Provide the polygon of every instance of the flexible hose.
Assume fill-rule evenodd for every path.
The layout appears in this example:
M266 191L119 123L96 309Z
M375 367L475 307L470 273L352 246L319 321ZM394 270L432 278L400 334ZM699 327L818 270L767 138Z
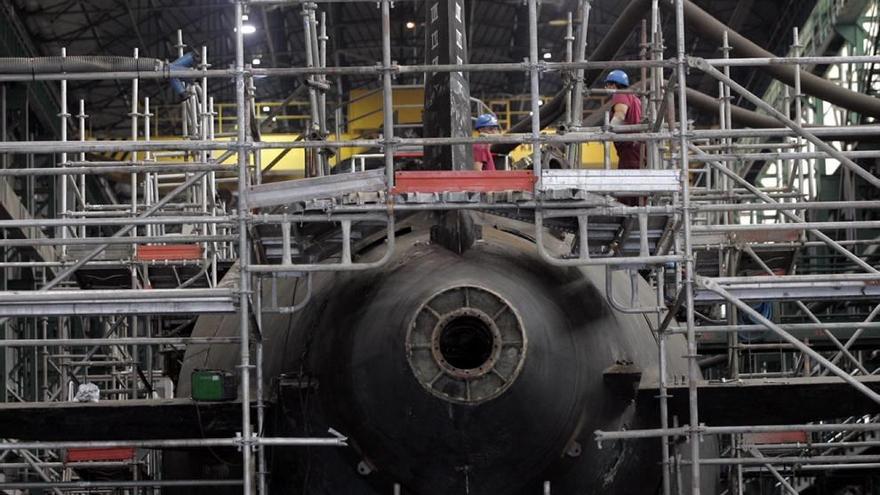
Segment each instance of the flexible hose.
M158 59L150 58L139 58L112 56L71 56L65 57L54 56L50 57L20 57L0 58L0 74L36 74L59 73L98 72L154 72L163 70L164 63Z
M776 56L745 37L730 29L691 1L684 0L684 12L687 25L701 36L719 45L723 42L723 32L728 31L730 45L736 55L748 58L772 58ZM805 94L819 98L835 105L867 116L880 117L880 99L845 88L811 73L801 70L800 75L802 90ZM796 70L795 66L779 64L772 64L759 67L762 71L774 78L790 86L794 85ZM662 8L671 8L671 2L659 2Z

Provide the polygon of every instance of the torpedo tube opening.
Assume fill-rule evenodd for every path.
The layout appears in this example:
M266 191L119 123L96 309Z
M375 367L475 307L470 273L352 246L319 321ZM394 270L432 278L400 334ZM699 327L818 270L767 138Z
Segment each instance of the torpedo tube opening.
M497 345L494 341L492 329L478 317L463 315L450 320L442 329L439 338L439 348L440 354L450 366L463 370L473 370L478 369L489 361Z
M476 405L500 396L514 383L524 364L528 342L522 321L516 309L502 296L486 288L471 286L458 286L436 293L424 302L414 316L406 336L407 359L416 379L427 392L441 399L461 404Z

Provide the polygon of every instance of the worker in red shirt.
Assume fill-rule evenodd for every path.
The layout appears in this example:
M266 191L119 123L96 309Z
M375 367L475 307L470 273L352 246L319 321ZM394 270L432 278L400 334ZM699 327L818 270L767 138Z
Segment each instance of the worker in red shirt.
M481 171L495 171L496 169L493 156L491 152L491 144L487 143L474 143L473 148L474 170ZM474 126L480 136L494 135L500 133L500 127L497 118L491 114L482 114L477 118Z
M629 93L613 93L610 120L611 126L640 124L642 119L642 110L641 101L636 94ZM618 157L618 169L640 169L642 164L642 143L630 141L614 142ZM626 89L630 86L629 77L623 70L613 70L607 76L605 82L605 89L614 90Z

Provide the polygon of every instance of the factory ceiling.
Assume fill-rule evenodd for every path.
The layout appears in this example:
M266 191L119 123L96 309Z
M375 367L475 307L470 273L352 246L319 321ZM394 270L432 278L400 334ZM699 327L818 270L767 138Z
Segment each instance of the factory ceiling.
M177 29L181 30L188 49L206 46L212 67L229 67L233 56L233 19L228 0L12 0L4 14L16 17L39 56L59 55L63 46L69 55L131 55L137 46L141 56L172 60L177 57ZM528 54L527 8L521 0L467 0L469 27L469 54L471 63L522 61ZM786 52L791 42L791 28L801 25L817 1L813 0L696 0L697 4L728 25L778 55ZM326 12L329 38L328 65L374 65L381 56L379 12L374 1L347 4L331 3L320 6ZM252 7L248 21L256 30L245 38L248 60L259 59L263 67L304 65L304 54L301 9L294 6ZM84 98L93 118L92 127L95 131L122 132L127 119L129 85L113 80L70 85L74 98ZM393 58L401 64L423 63L424 29L424 0L395 2L392 16ZM565 22L569 11L575 10L576 0L542 0L539 9L540 50L554 60L562 60L565 50ZM486 73L471 75L472 93L484 97L526 93L527 86L524 74ZM596 46L627 3L619 0L593 0L588 46ZM258 99L283 100L300 84L296 79L273 78L272 82L257 81ZM164 81L150 81L141 88L157 103L170 103L173 95ZM735 70L734 76L755 91L761 92L769 80L752 69ZM696 55L718 56L718 47L689 36L689 50ZM617 56L621 59L638 58L638 33L633 34ZM377 83L373 78L362 77L343 80L343 91ZM561 83L557 75L548 75L541 81L544 94L554 93ZM218 79L214 90L219 100L231 99L232 87ZM696 76L688 85L711 92L713 84ZM672 23L667 21L667 40L673 39ZM421 81L399 79L398 84L413 84ZM672 56L674 47L668 45L666 56Z

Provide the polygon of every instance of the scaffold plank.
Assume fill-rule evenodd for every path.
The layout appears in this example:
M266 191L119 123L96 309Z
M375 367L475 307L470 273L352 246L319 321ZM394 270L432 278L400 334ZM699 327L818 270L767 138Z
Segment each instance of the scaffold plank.
M563 169L559 170L546 170L542 172L541 192L568 189L572 189L598 193L624 193L633 195L655 193L672 193L680 191L680 173L676 170L602 170Z
M207 437L230 436L241 429L241 402L203 402L197 403L190 399L102 400L96 403L64 402L20 403L0 403L0 437L21 440L64 441L89 440L125 440L189 438L195 431Z
M33 291L14 291L0 292L0 316L16 317L39 316L135 314L180 314L231 313L235 311L235 295L232 289L160 289L158 290L65 290L41 292Z
M798 377L794 378L765 378L720 382L698 381L700 421L713 426L776 424L792 424L880 412L879 406L849 384L836 377ZM676 414L683 423L688 422L688 384L680 383L667 387L670 398L670 414ZM658 392L657 383L642 383L639 388L639 396L655 398ZM873 390L880 391L880 376L858 376L858 380Z
M754 281L746 283L725 283L725 279L715 279L725 290L735 297L745 302L780 301L840 300L880 300L880 283L876 280L834 279L830 277L826 280L816 279L809 279L799 280L795 275L784 279L767 277L767 281ZM706 287L703 280L714 280L707 277L697 277L697 284L698 288L695 292L695 302L725 302L724 298L715 292Z
M694 231L692 238L692 243L695 248L705 249L738 244L750 243L794 243L799 241L804 231L803 229L781 230L759 230L757 229L753 231L718 232Z
M116 448L71 448L66 451L66 462L89 462L128 461L133 460L135 456L135 449L130 447L120 447Z
M144 262L161 261L171 261L198 260L202 259L204 252L203 247L197 244L180 244L158 245L149 244L145 245L139 245L136 249L135 260Z
M535 175L530 171L415 171L413 172L396 172L395 177L395 186L393 190L394 194L417 193L472 192L482 192L493 193L510 191L534 192Z
M251 186L248 191L248 205L254 207L268 207L315 200L335 198L348 194L357 193L377 192L386 189L384 169L376 169L367 171L341 174L322 177L285 181Z

